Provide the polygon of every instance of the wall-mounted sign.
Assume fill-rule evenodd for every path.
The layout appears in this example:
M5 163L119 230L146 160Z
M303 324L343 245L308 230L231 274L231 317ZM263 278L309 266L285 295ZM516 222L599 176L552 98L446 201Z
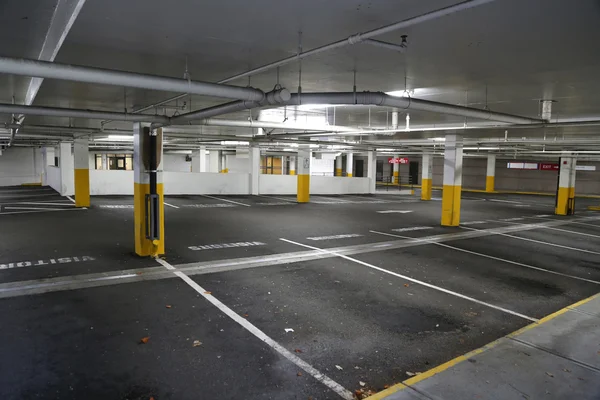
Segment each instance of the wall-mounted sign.
M388 161L389 164L409 164L409 159L405 157L401 157L399 158L389 158Z
M551 171L558 171L559 169L559 164L557 163L541 163L539 164L539 168L540 170Z
M538 168L538 164L536 163L516 162L508 162L507 164L507 168L510 169L520 169L533 170L537 170Z
M596 171L596 166L584 165L576 165L576 170L581 171Z

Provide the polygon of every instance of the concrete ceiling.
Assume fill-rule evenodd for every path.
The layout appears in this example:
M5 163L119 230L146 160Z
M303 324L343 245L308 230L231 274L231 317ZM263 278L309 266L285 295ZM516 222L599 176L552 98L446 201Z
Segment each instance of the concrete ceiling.
M358 90L383 91L409 90L413 97L532 117L540 117L540 99L554 99L553 118L600 117L600 53L597 49L597 39L600 35L600 0L497 0L487 4L377 38L399 44L402 33L408 35L409 49L403 54L365 44L358 44L308 58L302 61L302 92L327 91L351 91L355 69ZM182 78L187 66L193 80L217 81L296 53L298 46L298 32L302 30L302 45L305 50L457 3L453 0L370 0L253 0L171 0L87 0L56 58L60 62ZM179 94L45 79L33 105L105 110L121 112L154 103ZM37 58L58 0L4 0L0 6L0 55L14 57ZM335 124L356 127L387 127L390 123L390 109L374 107L336 107ZM26 90L27 78L1 74L0 79L0 102L22 104ZM411 112L411 125L452 124L473 123L457 117L421 112ZM514 136L536 137L568 135L593 136L595 128L551 130L531 129L515 131ZM31 116L27 118L27 124L90 127L99 127L99 121ZM280 83L294 93L298 85L298 63L292 63L280 68ZM188 111L222 103L223 99L189 96L179 101ZM250 85L269 91L277 81L275 69L250 77ZM478 131L468 135L485 138L505 136L502 130ZM204 132L234 134L241 131L231 128L206 128ZM443 132L409 134L411 138L442 136ZM230 119L248 119L249 112L223 116ZM244 78L230 83L242 86L248 85L248 78ZM130 129L128 124L113 123L110 128ZM407 135L399 134L393 137L399 144ZM173 114L173 109L157 109L158 113ZM9 122L10 115L0 115L1 121Z

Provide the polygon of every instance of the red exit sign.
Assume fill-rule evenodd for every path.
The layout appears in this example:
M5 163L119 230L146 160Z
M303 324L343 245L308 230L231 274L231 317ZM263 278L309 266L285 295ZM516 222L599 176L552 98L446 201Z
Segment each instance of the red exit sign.
M409 164L409 159L404 157L399 157L401 158L389 158L388 161L389 164Z
M540 163L539 165L539 169L542 170L550 171L551 170L559 170L559 164L555 163Z

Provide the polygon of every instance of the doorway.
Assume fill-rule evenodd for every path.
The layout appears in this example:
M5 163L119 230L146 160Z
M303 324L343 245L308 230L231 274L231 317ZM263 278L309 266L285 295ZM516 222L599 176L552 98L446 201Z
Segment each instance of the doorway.
M419 184L419 162L413 161L412 160L409 164L409 184L411 184L415 185Z
M354 169L355 173L354 176L357 177L364 177L364 160L354 160Z

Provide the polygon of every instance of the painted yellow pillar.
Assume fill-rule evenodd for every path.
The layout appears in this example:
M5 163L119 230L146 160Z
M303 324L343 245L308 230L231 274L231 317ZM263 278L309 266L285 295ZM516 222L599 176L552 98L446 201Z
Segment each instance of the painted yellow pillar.
M400 164L394 162L393 167L393 182L394 184L398 184L399 182L399 176ZM401 156L397 155L393 157L394 159L401 158L399 157Z
M570 215L574 213L575 195L576 162L576 158L564 156L560 158L559 165L559 185L557 192L555 214L558 215Z
M290 156L289 159L289 175L296 175L296 157Z
M342 176L342 172L343 162L342 155L338 155L335 160L335 176L340 177Z
M354 163L353 162L353 153L347 153L346 156L346 176L348 177L352 177L353 175L353 167Z
M421 200L429 201L432 197L432 168L433 156L430 154L423 154L422 159L422 166L421 189Z
M311 153L309 150L303 150L298 152L298 157L297 155L298 163L297 188L297 203L308 203L310 199L310 175Z
M89 159L88 138L78 138L74 140L74 184L75 206L78 207L90 207L90 193L89 170Z
M149 154L150 148L148 144L149 140L149 129L144 129L144 125L140 123L135 123L133 128L134 160L134 219L135 241L135 251L138 256L156 256L165 254L164 209L164 189L162 172L163 168L162 153L162 129L156 130L157 136L157 147L156 151L157 163L157 193L159 198L158 207L158 226L159 234L157 239L152 240L147 237L148 229L146 215L147 200L146 195L150 195L150 175Z
M462 180L462 163L463 153L462 136L458 135L446 135L445 146L443 183L442 206L441 226L459 226L460 222L461 192Z
M486 183L486 187L485 191L490 193L495 191L495 175L496 159L496 155L492 154L488 154L487 163Z

